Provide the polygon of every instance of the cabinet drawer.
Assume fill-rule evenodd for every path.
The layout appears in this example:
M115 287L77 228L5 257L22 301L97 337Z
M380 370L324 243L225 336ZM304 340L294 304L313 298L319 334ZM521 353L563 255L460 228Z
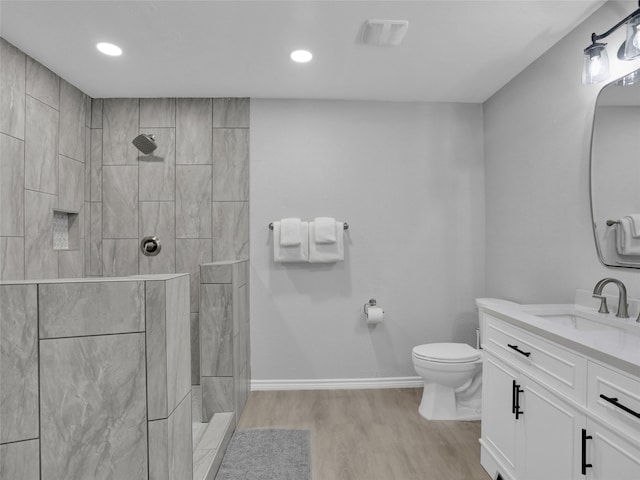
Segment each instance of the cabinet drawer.
M588 361L588 383L587 406L590 410L602 419L633 436L640 438L640 379L627 376L593 362Z
M528 374L535 377L542 382L548 384L581 404L585 404L586 390L586 359L569 350L484 313L485 333L484 347L490 352L510 363L520 368Z

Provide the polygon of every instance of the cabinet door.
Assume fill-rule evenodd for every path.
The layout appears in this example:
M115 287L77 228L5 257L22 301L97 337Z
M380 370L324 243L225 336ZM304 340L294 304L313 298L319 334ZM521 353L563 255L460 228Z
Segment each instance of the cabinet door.
M587 441L587 462L592 465L587 471L587 479L592 480L640 480L640 446L636 443L631 443L593 420L588 420L587 425L587 432L592 438Z
M511 472L515 472L516 448L516 421L513 412L513 381L517 378L517 374L502 362L487 355L483 365L483 389L482 438L484 443L503 465L509 468Z
M585 426L586 417L545 388L531 380L527 380L523 387L524 392L521 394L520 403L522 414L519 421L523 421L519 431L521 448L519 452L518 467L519 477L528 480L570 480L582 478L580 473L582 430Z

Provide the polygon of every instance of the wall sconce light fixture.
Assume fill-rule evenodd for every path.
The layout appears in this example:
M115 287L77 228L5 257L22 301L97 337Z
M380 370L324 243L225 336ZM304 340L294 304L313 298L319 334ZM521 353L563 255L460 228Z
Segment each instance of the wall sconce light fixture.
M592 44L584 49L582 80L582 84L592 84L599 83L607 79L609 75L609 61L606 49L606 43L598 43L598 41L607 37L623 25L627 24L627 32L626 39L620 47L617 55L620 60L632 60L640 57L640 0L638 1L639 8L637 9L604 33L599 35L594 32L591 37Z

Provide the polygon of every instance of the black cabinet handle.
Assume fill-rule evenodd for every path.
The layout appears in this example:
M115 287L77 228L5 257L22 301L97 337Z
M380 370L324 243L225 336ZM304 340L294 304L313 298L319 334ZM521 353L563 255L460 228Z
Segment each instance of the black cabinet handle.
M520 410L519 398L519 394L524 392L524 390L520 389L520 384L519 386L514 379L512 382L512 412L515 416L516 419L519 419L519 415L523 415L524 412Z
M520 418L518 417L524 414L524 413L520 408L520 396L519 394L524 392L525 391L519 388L521 386L517 385L516 386L516 407L515 416L516 420Z
M582 429L582 434L581 457L581 471L582 475L586 475L586 468L592 468L592 464L586 463L586 441L594 437L587 435L586 429Z
M601 398L617 407L626 412L638 418L640 418L640 413L636 412L628 407L618 402L618 398L612 397L608 397L601 393L600 398Z
M508 344L508 347L527 357L531 356L531 352L525 352L519 349L520 348L516 345L514 345Z

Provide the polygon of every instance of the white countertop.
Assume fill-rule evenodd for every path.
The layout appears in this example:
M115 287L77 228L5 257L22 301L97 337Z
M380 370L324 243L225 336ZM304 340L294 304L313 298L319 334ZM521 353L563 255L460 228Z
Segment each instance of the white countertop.
M628 330L620 329L610 329L603 331L577 330L573 328L556 323L552 320L534 315L537 308L539 312L552 310L568 312L577 311L597 316L597 310L585 306L572 304L554 305L523 305L505 300L489 298L475 299L479 309L507 322L586 355L636 376L640 377L640 326L635 324L635 318L629 319L618 319L609 314L605 319L608 325L615 325L616 321L627 325ZM637 326L638 334L634 332Z

